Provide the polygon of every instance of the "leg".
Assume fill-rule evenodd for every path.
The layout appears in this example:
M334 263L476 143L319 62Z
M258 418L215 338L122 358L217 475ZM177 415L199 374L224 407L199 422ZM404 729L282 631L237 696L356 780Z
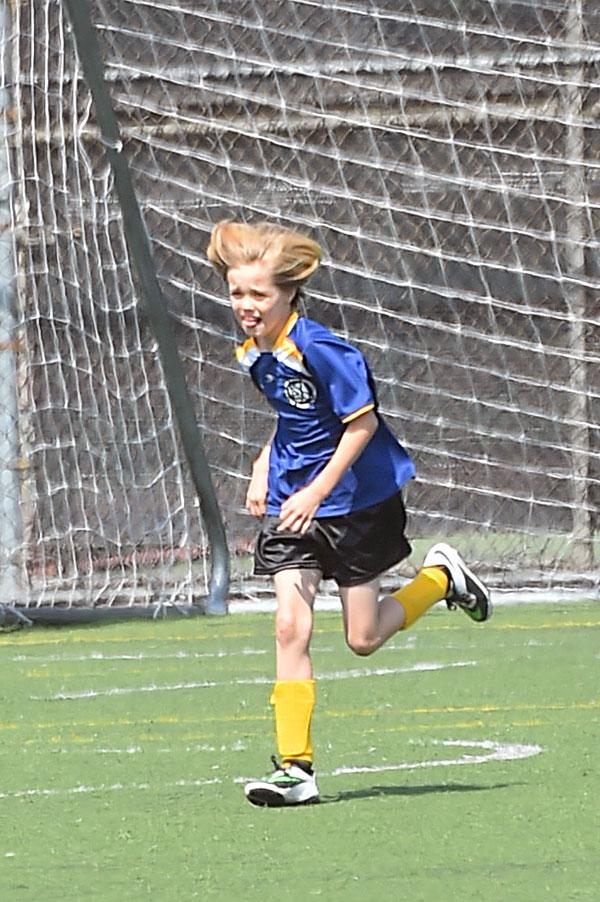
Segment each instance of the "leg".
M277 743L281 764L274 759L275 771L264 779L248 783L245 788L246 797L254 805L273 806L318 802L319 793L312 767L313 753L311 734L311 723L316 697L309 649L313 623L313 602L321 576L320 570L282 570L274 576L277 599L276 640L277 677L270 699L274 708Z
M275 574L275 585L277 597L276 632L276 652L277 668L276 681L271 698L274 707L278 749L283 764L303 762L311 768L313 757L313 749L311 737L311 721L316 699L316 694L309 648L313 624L313 605L321 574L318 570L289 569Z
M340 587L340 596L342 601L346 642L355 653L362 656L368 656L378 649L391 636L403 627L406 616L404 609L393 596L386 595L379 602L379 579L364 584L350 587Z
M344 613L346 640L350 648L359 655L368 656L384 644L387 639L399 630L408 628L434 604L446 597L449 582L444 570L437 566L429 566L420 571L415 579L392 595L386 595L378 601L379 580L352 587L341 587L340 592Z
M276 672L278 681L303 680L312 680L313 676L309 649L313 624L313 603L321 577L320 570L310 570L290 569L278 572L274 578L277 601L276 626Z

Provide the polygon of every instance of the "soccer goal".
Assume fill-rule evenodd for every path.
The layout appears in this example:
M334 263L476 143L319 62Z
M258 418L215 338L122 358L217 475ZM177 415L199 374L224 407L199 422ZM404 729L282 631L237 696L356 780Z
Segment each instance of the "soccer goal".
M590 0L482 0L478 3L401 0L206 0L102 0L90 5L106 76L162 292L166 301L234 561L233 596L257 591L245 575L255 525L243 510L250 463L271 427L272 418L234 361L235 329L222 287L203 254L212 224L225 217L270 218L310 231L325 248L326 262L313 284L306 311L363 349L379 382L381 409L417 461L418 476L406 496L417 566L421 545L446 536L497 586L581 587L589 596L600 587L598 519L600 500L600 117L600 7ZM211 545L178 435L160 356L135 272L98 118L76 51L67 13L59 0L2 4L2 200L0 347L0 603L18 611L119 611L138 604L156 612L191 603L208 591Z

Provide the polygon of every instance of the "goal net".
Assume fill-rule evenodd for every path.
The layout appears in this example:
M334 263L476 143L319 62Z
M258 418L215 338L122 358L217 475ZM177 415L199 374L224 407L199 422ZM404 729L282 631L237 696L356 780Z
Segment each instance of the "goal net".
M378 380L382 412L416 459L418 476L407 492L415 563L431 540L447 536L497 587L578 583L590 594L599 584L597 511L600 503L600 7L592 0L200 0L99 0L91 5L108 80L161 285L169 305L235 561L233 595L248 596L262 589L245 575L255 526L243 508L250 464L272 426L272 415L233 360L236 332L222 285L207 264L204 252L212 225L223 218L272 219L309 231L324 247L326 262L313 281L305 312L362 348ZM0 319L3 510L0 540L3 578L19 586L16 604L79 606L188 601L205 591L207 550L203 524L179 446L159 361L132 271L109 166L60 0L27 0L11 5L4 24L4 148L11 196L6 277L11 292Z

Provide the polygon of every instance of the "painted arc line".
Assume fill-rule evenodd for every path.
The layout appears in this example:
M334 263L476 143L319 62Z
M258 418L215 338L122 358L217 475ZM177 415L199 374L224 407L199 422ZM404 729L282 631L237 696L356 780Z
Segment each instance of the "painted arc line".
M417 762L383 765L348 767L337 768L326 776L333 776L372 773L379 773L435 767L450 766L459 766L471 764L479 764L497 761L508 761L524 759L538 755L544 750L541 746L515 743L503 743L490 740L477 741L451 740L433 741L433 744L449 747L474 748L485 750L483 754L473 755L464 755L456 759L443 759Z
M175 684L160 685L154 684L136 687L114 687L103 690L88 689L75 692L62 692L49 696L29 696L32 701L65 701L153 692L161 692L211 688L238 685L271 685L274 681L272 676L259 677L220 681L193 681ZM444 669L476 666L476 661L459 661L450 663L422 662L405 667L389 668L359 668L342 671L327 672L315 674L315 679L323 681L359 678L444 670Z
M513 761L536 756L544 751L541 746L515 743L506 743L489 740L478 741L456 740L433 740L431 744L452 747L481 749L485 753L477 755L464 755L454 759L442 759L417 762L404 762L396 764L359 767L337 768L329 772L321 772L319 776L326 777L349 776L366 773L371 774L436 767L445 767L481 764L499 761ZM209 779L189 780L183 779L163 784L137 783L128 784L118 783L93 786L80 785L64 789L34 788L9 792L0 792L0 801L5 800L40 797L44 798L119 791L159 791L163 789L184 788L197 788L231 782L218 777ZM247 777L237 777L232 781L237 784L244 783L251 779Z

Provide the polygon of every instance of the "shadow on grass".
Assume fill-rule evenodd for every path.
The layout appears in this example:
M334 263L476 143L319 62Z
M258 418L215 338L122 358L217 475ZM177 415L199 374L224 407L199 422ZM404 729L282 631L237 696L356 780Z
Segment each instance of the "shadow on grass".
M498 783L494 784L436 784L413 786L374 786L356 790L343 791L335 795L321 796L321 804L335 803L360 799L374 798L384 796L416 796L436 793L440 794L447 793L478 792L509 788L523 784L511 783Z

